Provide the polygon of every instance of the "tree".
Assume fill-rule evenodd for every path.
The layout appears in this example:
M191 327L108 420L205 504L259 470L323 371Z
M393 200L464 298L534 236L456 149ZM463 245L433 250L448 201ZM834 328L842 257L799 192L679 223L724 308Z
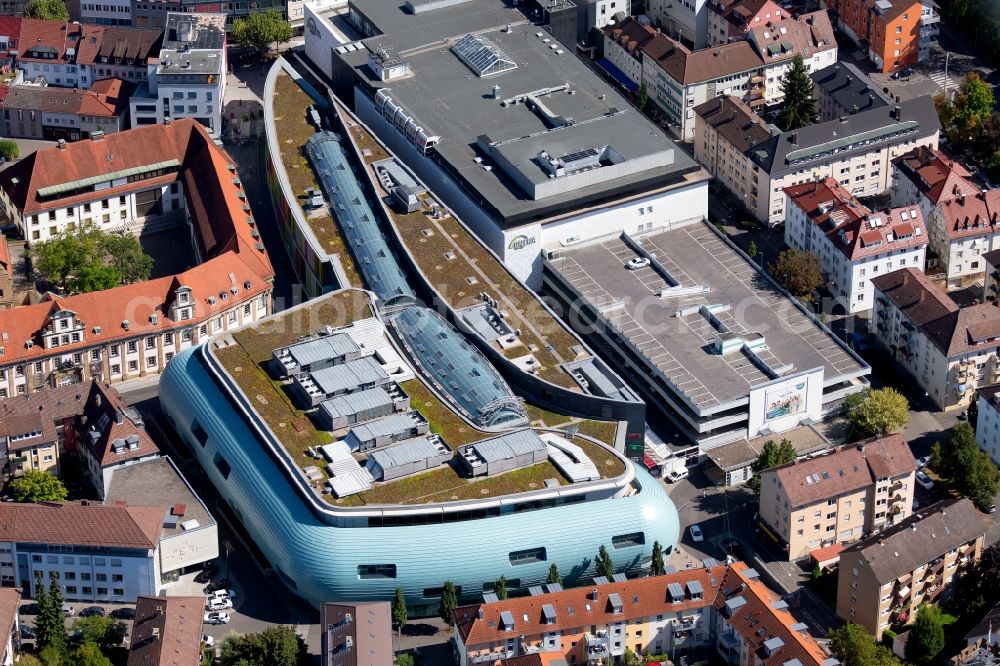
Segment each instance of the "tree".
M66 21L70 20L70 16L64 0L31 0L24 8L22 15L25 18L32 18L49 20Z
M144 253L138 240L130 234L112 234L91 226L78 231L65 231L47 241L33 244L29 251L34 270L40 278L59 285L63 290L84 293L148 279L153 265L152 259Z
M443 586L438 611L439 617L446 622L449 626L453 626L454 622L453 613L457 606L457 594L455 586L451 580L446 580Z
M260 53L264 53L272 42L285 42L290 40L292 36L291 28L288 22L284 20L280 13L274 10L252 13L246 18L235 19L230 34L234 42L244 47L256 50Z
M848 414L850 421L860 436L883 436L897 431L905 427L909 420L909 404L906 398L894 388L887 387L880 389L872 389L866 392L864 398L860 400Z
M40 661L46 666L70 666L70 660L64 649L56 646L48 646L38 653Z
M665 567L662 547L658 540L654 542L652 551L651 572L653 576L665 575Z
M944 441L935 443L931 450L931 466L940 476L948 481L956 491L981 504L989 504L1000 489L1000 472L986 453L979 449L971 423L966 421L958 423L952 427Z
M793 249L786 249L779 253L776 260L769 265L768 270L775 281L794 296L805 302L811 302L813 292L825 284L818 256L811 252L806 252Z
M415 666L414 658L411 654L407 653L400 653L396 655L396 666Z
M782 79L781 87L784 98L781 114L781 122L785 131L792 131L813 123L816 116L816 104L813 95L813 83L805 67L803 59L800 55L796 55L793 60L792 66Z
M36 618L36 644L39 649L51 648L53 652L64 654L66 646L66 635L62 595L58 580L55 576L55 572L50 572L50 584L47 591L42 579L41 572L36 571L35 578L35 597L38 608L38 614Z
M822 569L819 564L820 563L815 563L811 572L810 576L811 582L817 582L821 580L824 574Z
M749 244L747 254L751 259L755 259L759 251L756 242L752 239Z
M642 657L631 650L630 648L626 648L623 659L624 666L641 666L646 662Z
M759 492L761 480L760 475L765 470L792 462L796 459L797 455L794 447L788 439L783 438L780 444L776 444L773 440L766 441L758 457L751 466L753 474L747 485L755 492Z
M494 592L500 601L508 598L508 593L505 575L501 575L495 582L494 587Z
M945 643L945 638L941 610L935 606L924 604L917 609L917 617L914 627L910 630L905 649L907 663L925 666L935 662Z
M953 104L955 111L955 122L959 130L976 130L989 118L993 111L995 104L994 94L991 86L983 80L978 72L972 71L967 74L959 91L955 96Z
M280 625L267 628L261 633L239 635L234 633L227 636L221 641L217 655L224 666L295 666L306 662L306 644L291 626Z
M13 160L18 158L20 154L20 150L19 146L15 141L8 139L2 139L0 142L0 157L8 161Z
M403 593L400 588L396 588L394 597L391 608L392 624L393 628L397 630L397 632L401 632L402 627L406 625L408 621L408 611Z
M614 574L614 563L605 546L601 545L596 559L595 560L595 575L607 577L610 581Z
M547 582L551 584L557 584L561 585L562 581L558 568L556 563L553 562L550 566L547 578Z
M637 103L638 108L641 112L645 112L649 100L647 83L643 81L640 86Z
M15 502L30 503L45 501L65 501L68 496L68 491L59 478L48 472L31 469L24 471L24 476L14 479L10 484L11 494Z
M889 649L875 641L874 637L863 627L854 623L849 623L829 633L830 647L833 653L839 660L843 666L899 666L899 662Z
M46 666L40 659L30 654L22 653L16 662L18 666Z
M127 629L124 623L107 616L90 615L76 619L73 624L73 629L79 631L80 638L85 642L91 642L104 649L121 645L127 633Z
M991 608L996 600L996 590L997 582L1000 578L1000 543L996 543L984 549L980 558L967 573L960 576L957 582L955 593L948 601L949 607L959 614L965 617L980 617L986 609L988 603Z
M73 662L74 666L113 666L111 661L102 653L100 648L94 643L89 641L85 641L73 652Z

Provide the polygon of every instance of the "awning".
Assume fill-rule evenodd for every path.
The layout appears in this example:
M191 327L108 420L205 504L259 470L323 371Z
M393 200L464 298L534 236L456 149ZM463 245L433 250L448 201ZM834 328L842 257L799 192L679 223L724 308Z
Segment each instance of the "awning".
M602 58L596 61L598 65L602 69L618 83L631 93L639 90L640 86L632 80L606 58Z

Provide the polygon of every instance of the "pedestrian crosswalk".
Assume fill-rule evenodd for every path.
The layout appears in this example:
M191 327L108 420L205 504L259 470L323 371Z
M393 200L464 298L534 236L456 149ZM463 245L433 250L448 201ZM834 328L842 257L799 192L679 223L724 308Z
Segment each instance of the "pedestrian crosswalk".
M927 75L943 92L947 80L947 89L954 89L958 84L955 78L949 74L947 77L943 71L937 71Z

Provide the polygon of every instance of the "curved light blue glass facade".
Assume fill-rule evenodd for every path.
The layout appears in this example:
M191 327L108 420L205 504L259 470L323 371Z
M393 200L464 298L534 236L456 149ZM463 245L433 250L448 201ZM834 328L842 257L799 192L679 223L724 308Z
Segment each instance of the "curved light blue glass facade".
M527 423L527 415L522 405L505 382L476 348L472 347L461 334L433 310L414 306L405 309L391 320L410 355L433 380L449 400L481 427L513 426Z
M593 573L593 559L600 545L606 544L619 571L635 570L649 560L654 540L672 548L679 536L678 514L664 488L641 469L629 466L639 490L628 497L616 497L624 488L598 488L583 500L547 499L536 493L532 498L539 507L555 501L555 506L534 509L512 497L468 503L469 511L446 513L441 505L386 506L355 509L331 507L317 498L292 475L298 474L286 453L273 447L239 407L203 346L178 353L161 377L160 398L163 409L266 557L296 594L315 605L331 599L375 600L391 598L399 586L415 611L433 612L438 600L424 593L449 579L462 588L463 596L474 597L501 574L524 585L544 582L550 565L555 562L567 583ZM551 498L568 495L566 486L549 492Z

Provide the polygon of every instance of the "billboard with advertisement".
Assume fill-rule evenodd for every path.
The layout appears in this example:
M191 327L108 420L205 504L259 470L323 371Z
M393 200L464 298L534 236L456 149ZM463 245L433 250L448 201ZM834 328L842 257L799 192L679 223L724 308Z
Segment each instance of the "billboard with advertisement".
M772 389L765 392L765 406L764 421L768 421L800 413L806 410L808 383L803 379L802 381Z

